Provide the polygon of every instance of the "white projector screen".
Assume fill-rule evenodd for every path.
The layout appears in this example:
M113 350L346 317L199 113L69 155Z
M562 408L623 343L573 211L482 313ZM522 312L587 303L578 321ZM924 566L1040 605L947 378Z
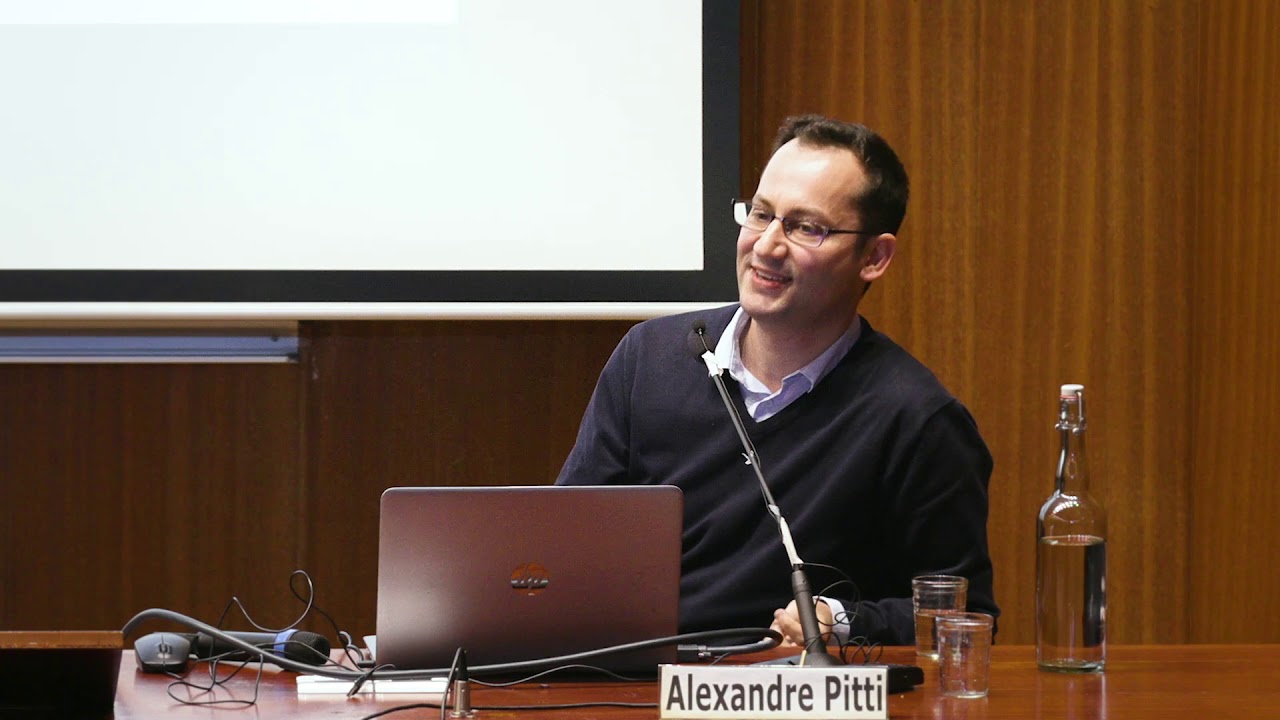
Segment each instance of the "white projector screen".
M736 0L613 2L588 0L222 0L216 4L183 0L0 0L0 88L7 108L0 120L0 317L218 316L247 317L625 315L734 299L732 198L738 179L738 9Z

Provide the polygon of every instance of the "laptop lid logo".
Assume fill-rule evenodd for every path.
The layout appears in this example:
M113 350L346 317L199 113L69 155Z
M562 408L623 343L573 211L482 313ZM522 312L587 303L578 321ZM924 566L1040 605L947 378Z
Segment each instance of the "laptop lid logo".
M510 585L517 593L531 596L539 594L549 586L550 580L550 573L543 565L531 562L519 565L512 572L510 578Z

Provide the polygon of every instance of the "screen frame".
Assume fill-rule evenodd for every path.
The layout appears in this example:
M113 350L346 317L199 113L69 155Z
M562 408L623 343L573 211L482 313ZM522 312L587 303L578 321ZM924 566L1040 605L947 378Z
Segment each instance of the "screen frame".
M286 303L314 309L308 314L319 316L377 316L384 303L393 316L413 315L413 308L422 306L428 315L486 316L489 307L500 317L529 315L611 316L644 314L672 305L697 307L736 301L736 228L729 211L730 199L737 194L740 171L740 8L738 0L703 0L702 127L703 153L703 269L682 271L523 271L105 270L88 268L73 270L22 269L0 270L0 316L116 315L147 316L151 305L162 315L181 315L186 304L205 306L200 313L221 316L278 316ZM561 303L574 306L565 314L556 309ZM439 311L460 304L468 308ZM525 311L510 311L527 303Z

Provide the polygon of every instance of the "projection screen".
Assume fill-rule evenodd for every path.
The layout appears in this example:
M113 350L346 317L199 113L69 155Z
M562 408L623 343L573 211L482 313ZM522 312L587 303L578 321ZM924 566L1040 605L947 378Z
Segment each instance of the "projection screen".
M736 0L613 2L584 0L220 0L217 4L187 0L0 0L0 159L0 318L639 317L734 300L734 237L729 201L738 190L739 9Z

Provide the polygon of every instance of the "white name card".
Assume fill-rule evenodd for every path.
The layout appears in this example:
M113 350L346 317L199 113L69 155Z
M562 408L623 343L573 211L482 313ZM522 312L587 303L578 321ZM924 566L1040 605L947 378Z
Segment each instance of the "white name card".
M884 720L888 718L887 670L884 666L866 665L834 667L718 666L661 665L660 718L674 720L737 718L799 720L812 718Z

